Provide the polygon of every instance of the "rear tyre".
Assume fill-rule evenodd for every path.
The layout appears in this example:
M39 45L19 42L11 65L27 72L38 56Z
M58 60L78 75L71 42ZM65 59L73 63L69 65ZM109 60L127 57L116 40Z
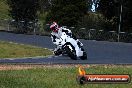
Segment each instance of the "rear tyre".
M82 60L86 60L87 58L87 54L84 50L83 54L84 55L79 58Z

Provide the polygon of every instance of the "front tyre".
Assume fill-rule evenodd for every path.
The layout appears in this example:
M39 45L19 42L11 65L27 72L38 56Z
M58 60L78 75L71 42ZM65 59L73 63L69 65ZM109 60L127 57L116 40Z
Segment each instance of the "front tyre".
M69 57L74 60L77 60L76 51L73 49L71 50L68 45L67 47L66 45L65 49Z
M62 52L59 48L57 51L54 51L54 55L59 56L59 55L63 53Z

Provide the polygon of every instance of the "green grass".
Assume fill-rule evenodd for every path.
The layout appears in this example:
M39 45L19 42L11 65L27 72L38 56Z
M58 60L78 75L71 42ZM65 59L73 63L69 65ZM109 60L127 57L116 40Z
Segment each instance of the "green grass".
M27 57L42 56L46 56L54 54L49 50L47 49L34 46L26 45L19 44L10 42L11 43L7 42L0 41L0 59L5 58L22 58L20 57L24 58L22 57Z
M126 84L89 84L81 85L77 84L76 79L76 78L78 74L78 68L76 67L63 67L59 68L55 67L54 68L50 67L45 67L41 68L37 68L25 70L16 70L0 71L0 88L132 88L132 83ZM102 66L96 65L98 66L91 66L85 70L89 74L130 74L132 77L132 66Z

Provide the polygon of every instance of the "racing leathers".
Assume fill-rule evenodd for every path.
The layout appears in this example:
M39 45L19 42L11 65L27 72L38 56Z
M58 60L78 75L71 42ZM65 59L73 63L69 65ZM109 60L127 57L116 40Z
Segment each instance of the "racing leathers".
M84 45L72 34L71 30L68 29L64 27L60 27L57 32L52 32L51 35L52 41L54 45L55 43L56 47L54 51L55 53L56 51L61 49L60 43L62 42L63 38L62 39L62 34L64 31L66 35L76 40L79 47L82 47Z

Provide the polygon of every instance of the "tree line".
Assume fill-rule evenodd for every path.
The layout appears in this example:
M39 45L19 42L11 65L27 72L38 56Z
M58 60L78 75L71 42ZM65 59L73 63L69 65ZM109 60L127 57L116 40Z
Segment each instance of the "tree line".
M132 32L132 0L7 0L7 2L10 7L10 16L17 21L25 20L25 24L30 21L34 21L39 18L39 14L42 14L47 13L45 19L41 19L41 20L45 20L45 23L49 23L53 21L57 21L60 25L80 27L84 27L88 29L97 29L97 30L101 29L106 31L115 30L113 31L118 31L118 28L121 10L121 4L123 7L122 16L121 27L121 31L130 32ZM96 11L94 12L89 11L91 8L93 2L94 2Z

